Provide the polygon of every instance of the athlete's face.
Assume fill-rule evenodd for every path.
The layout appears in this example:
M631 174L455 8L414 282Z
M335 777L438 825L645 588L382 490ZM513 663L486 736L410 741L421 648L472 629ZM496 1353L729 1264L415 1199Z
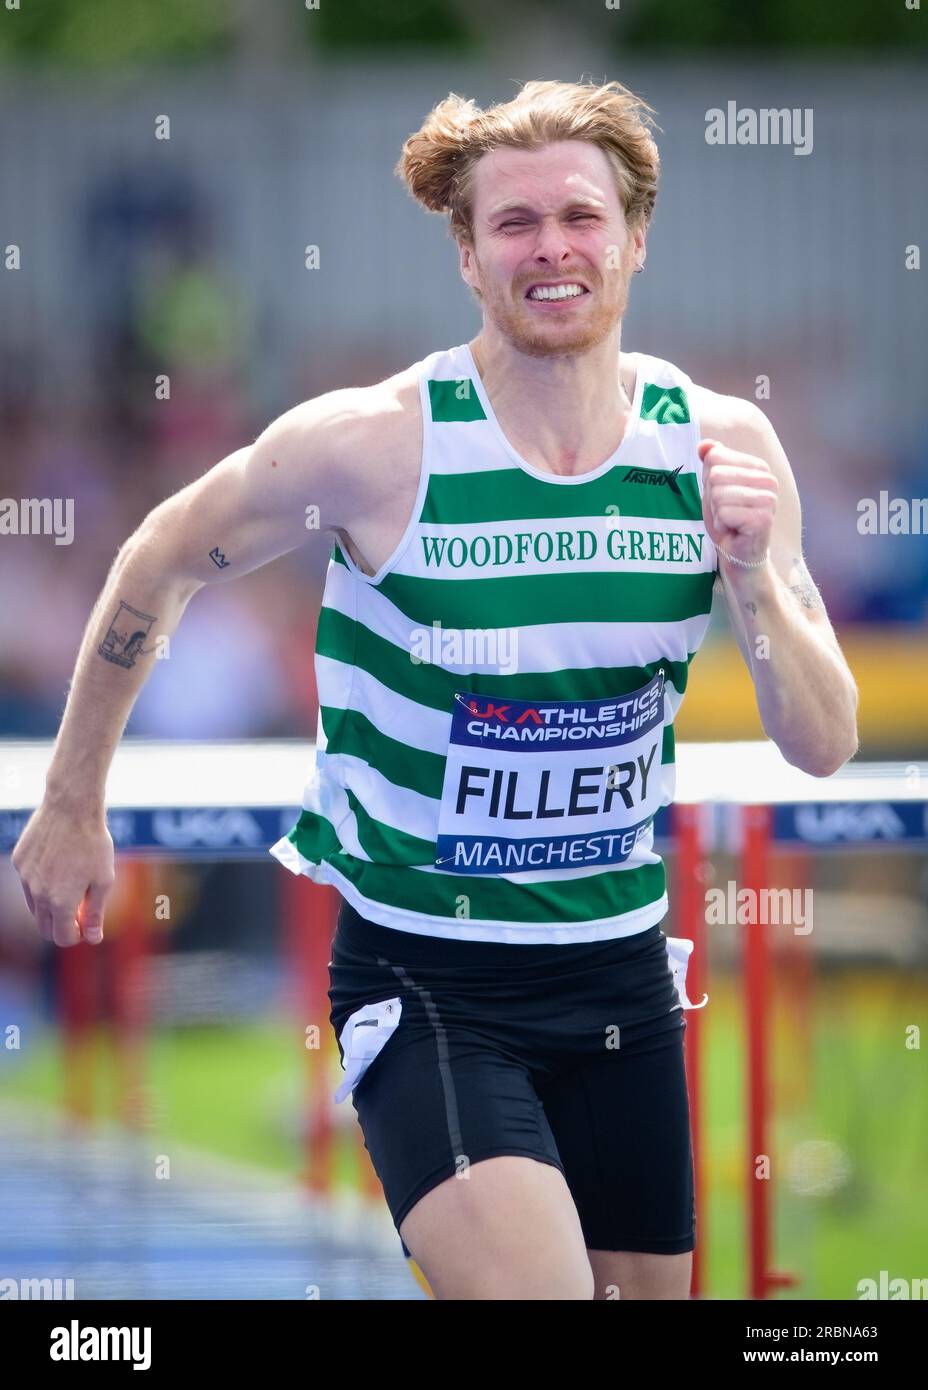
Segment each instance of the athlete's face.
M534 357L582 353L604 341L620 322L627 305L630 278L644 254L644 232L630 232L608 158L595 144L573 140L554 143L538 150L497 149L480 158L473 173L473 246L460 244L461 275L479 297L486 320L519 351ZM580 285L582 294L564 299L534 299L532 287L552 283Z

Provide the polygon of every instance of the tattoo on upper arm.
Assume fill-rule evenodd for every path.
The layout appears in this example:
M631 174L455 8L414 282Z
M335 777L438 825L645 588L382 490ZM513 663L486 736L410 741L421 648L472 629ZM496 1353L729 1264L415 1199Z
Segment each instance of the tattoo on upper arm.
M154 616L145 614L134 608L124 601L120 601L119 608L111 621L106 634L98 649L99 654L107 660L126 668L134 666L136 657L154 649L141 646L155 621Z
M219 568L228 567L230 563L218 546L209 552L209 556Z
M795 594L804 607L811 609L816 608L824 612L824 604L801 556L794 558L793 568L798 574L801 581L797 584L792 584L788 586L791 592Z

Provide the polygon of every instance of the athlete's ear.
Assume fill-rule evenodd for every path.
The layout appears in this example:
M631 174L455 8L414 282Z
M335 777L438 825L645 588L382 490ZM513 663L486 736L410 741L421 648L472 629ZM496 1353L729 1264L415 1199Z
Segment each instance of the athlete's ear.
M463 280L472 289L477 289L477 277L474 251L471 245L463 241L458 241L460 272Z
M632 238L634 249L634 260L637 266L643 267L646 254L646 227L641 222L629 228Z

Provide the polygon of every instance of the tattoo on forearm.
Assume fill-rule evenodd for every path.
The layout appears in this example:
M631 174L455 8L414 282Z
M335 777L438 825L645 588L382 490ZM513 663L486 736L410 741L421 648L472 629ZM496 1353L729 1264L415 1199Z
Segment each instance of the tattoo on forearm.
M824 609L823 603L816 587L801 557L794 557L793 568L798 572L800 579L800 584L792 584L788 586L790 590L806 608L813 608Z
M218 546L209 552L209 556L219 568L227 567L230 563Z
M754 615L756 615L758 610L757 604L753 601L747 601L744 606L748 610Z
M137 655L154 650L154 647L144 648L142 644L148 635L155 618L137 610L124 601L120 601L119 608L111 621L106 634L98 649L99 654L107 660L126 668L134 667Z

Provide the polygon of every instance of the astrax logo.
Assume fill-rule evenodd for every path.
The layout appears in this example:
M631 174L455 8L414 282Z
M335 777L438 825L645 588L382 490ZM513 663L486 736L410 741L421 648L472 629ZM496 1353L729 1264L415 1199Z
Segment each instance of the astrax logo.
M627 482L647 484L654 486L669 486L671 490L680 495L681 491L676 479L682 470L682 465L670 472L634 467L629 469L621 480Z

